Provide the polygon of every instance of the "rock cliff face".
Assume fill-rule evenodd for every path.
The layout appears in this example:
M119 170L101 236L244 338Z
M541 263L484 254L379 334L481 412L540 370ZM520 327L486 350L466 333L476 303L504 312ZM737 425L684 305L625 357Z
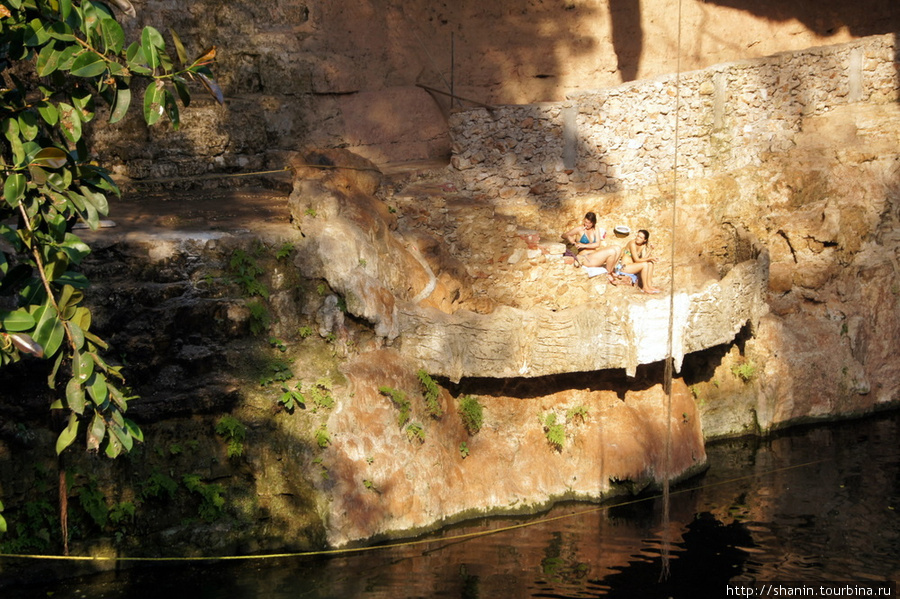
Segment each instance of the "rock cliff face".
M900 31L900 15L893 0L861 0L850 5L840 0L790 2L736 0L682 4L682 22L674 17L677 8L671 0L605 3L582 0L562 2L525 1L480 3L409 0L328 0L235 0L224 4L216 0L154 0L137 4L138 18L124 23L132 31L145 24L176 29L192 57L214 45L218 47L217 74L227 99L224 110L206 101L200 87L179 131L143 127L139 116L114 128L101 127L95 137L105 162L117 163L117 175L126 180L190 177L213 172L247 172L284 167L286 154L299 146L346 147L378 164L449 156L447 116L452 110L475 105L468 101L451 102L446 93L493 105L561 101L573 93L604 88L681 70L688 71L721 63ZM419 83L439 91L429 93Z
M409 534L476 514L532 510L558 498L596 499L685 477L704 467L707 438L770 430L807 419L849 416L898 403L900 366L891 343L900 335L898 253L900 104L888 92L871 102L855 101L800 115L796 129L774 131L766 151L725 153L751 160L679 178L677 206L669 174L653 171L655 156L622 140L615 162L593 171L604 184L593 191L566 171L566 145L547 135L543 145L561 152L559 161L541 161L540 181L510 184L501 159L493 186L455 166L396 175L349 150L276 151L295 173L290 195L273 192L231 220L217 221L246 198L226 198L213 209L190 197L172 204L151 233L139 230L152 203L135 202L117 230L86 234L95 252L88 264L98 328L110 337L142 399L134 402L134 415L147 430L146 459L112 467L83 455L69 464L84 490L101 485L116 502L137 502L146 510L114 551L151 552L162 547L216 554L345 544ZM618 224L650 229L661 257L657 283L666 293L653 299L574 269L551 245L588 210L597 211L606 230ZM18 468L25 460L52 463L39 442L8 426L0 450L0 480L18 480L4 505L12 517L41 484L39 473ZM242 134L253 140L269 133L230 127L208 131L227 165ZM30 400L14 407L18 418L45 412L38 395L16 389ZM670 388L662 362L668 353L669 312L672 307L672 353L678 371ZM146 166L146 177L169 167L148 153L122 164ZM338 92L343 71L339 60L319 74ZM276 128L287 101L272 102L264 128ZM644 163L634 185L614 167ZM282 31L288 37L308 26L302 19ZM224 509L207 504L217 492L227 498ZM707 137L721 150L727 141L710 129ZM159 484L167 471L174 482L167 494ZM764 131L767 121L761 117L746 126ZM244 426L222 426L224 415ZM270 51L259 62L281 60ZM713 121L721 106L709 102Z

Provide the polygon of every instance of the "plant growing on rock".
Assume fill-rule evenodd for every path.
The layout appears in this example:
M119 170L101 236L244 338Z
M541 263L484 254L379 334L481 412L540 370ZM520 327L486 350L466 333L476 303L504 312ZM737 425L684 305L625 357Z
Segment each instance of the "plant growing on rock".
M437 384L429 374L423 370L419 370L417 374L418 378L421 383L423 390L423 395L426 406L426 411L434 418L440 418L443 414L443 410L439 401L440 389Z
M573 421L576 419L580 420L583 424L585 422L588 414L588 408L582 405L579 405L574 407L567 410L566 417L567 421Z
M747 383L754 379L757 373L757 367L752 361L746 360L732 366L731 369L732 374L737 378L741 379L743 382Z
M227 444L227 455L229 458L242 456L244 447L243 444L246 434L246 428L239 420L229 415L225 415L219 420L215 428L215 433L224 438Z
M391 400L393 404L399 408L400 412L398 416L398 426L402 427L410 420L411 405L404 392L399 390L384 386L379 387L379 392L383 395L387 396Z
M224 490L220 484L204 483L199 475L191 474L182 476L182 480L187 490L196 495L200 498L200 504L198 508L198 513L203 520L209 522L213 522L223 515L225 500L223 496Z
M330 409L334 406L335 401L332 392L332 382L326 377L322 377L306 392L317 408Z
M464 459L468 457L470 452L467 443L464 441L459 444L459 452L462 459Z
M298 382L293 388L282 386L282 394L279 398L278 402L283 406L286 411L293 413L297 406L303 407L305 403L305 397L302 393L301 387L302 383Z
M331 442L331 438L327 428L326 424L322 423L315 433L317 445L321 448L326 448Z
M563 449L565 441L565 423L557 423L557 416L553 411L540 418L542 423L545 435L549 443L559 452Z
M458 412L465 427L470 435L473 435L480 431L483 423L483 408L477 397L466 395L461 398L459 402Z
M420 443L424 443L426 436L425 431L423 427L420 423L413 422L408 425L406 429L407 438L411 441L418 440Z

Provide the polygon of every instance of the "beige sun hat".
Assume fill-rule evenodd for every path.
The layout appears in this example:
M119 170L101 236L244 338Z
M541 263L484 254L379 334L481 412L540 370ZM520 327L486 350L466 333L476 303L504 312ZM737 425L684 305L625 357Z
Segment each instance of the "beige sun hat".
M623 225L619 225L614 228L614 233L618 236L623 237L629 235L631 231L629 227Z

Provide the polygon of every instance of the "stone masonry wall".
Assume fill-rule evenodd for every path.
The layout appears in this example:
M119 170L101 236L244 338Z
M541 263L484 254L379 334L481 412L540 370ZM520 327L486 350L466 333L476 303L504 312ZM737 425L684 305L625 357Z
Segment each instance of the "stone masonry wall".
M545 202L559 196L624 191L661 183L670 178L677 161L681 177L699 178L758 164L762 156L790 149L806 118L821 115L848 103L883 104L900 100L896 39L893 35L867 37L850 43L778 54L766 58L728 63L701 70L636 82L609 89L571 95L565 102L474 109L455 113L450 122L453 150L452 165L460 171L467 188L490 200L515 203L538 196Z

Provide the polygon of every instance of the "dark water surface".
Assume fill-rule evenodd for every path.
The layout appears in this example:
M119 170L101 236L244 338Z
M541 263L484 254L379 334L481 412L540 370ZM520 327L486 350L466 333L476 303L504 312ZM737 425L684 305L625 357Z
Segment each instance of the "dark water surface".
M415 543L329 557L298 557L192 565L142 567L107 573L42 588L4 589L4 598L190 598L202 599L380 597L448 597L471 598L518 597L636 597L659 598L730 597L727 585L742 582L802 582L896 583L900 577L900 414L893 413L858 421L806 428L765 440L745 439L708 446L710 470L672 491L667 521L660 497L640 498L621 505L566 504L534 517L485 519L451 527ZM464 535L488 531L494 533L471 537Z

